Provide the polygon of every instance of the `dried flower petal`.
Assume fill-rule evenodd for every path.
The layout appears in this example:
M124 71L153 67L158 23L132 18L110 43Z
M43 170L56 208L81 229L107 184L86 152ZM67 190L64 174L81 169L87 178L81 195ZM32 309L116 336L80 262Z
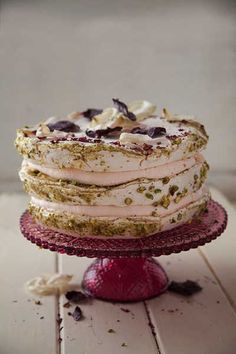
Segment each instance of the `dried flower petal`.
M83 292L79 291L70 291L66 293L65 296L67 299L68 300L73 303L77 303L86 299L87 299L87 297Z
M166 129L163 127L151 127L153 128L149 128L148 131L148 136L151 136L149 137L154 138L165 135L166 133Z
M120 112L126 117L133 121L137 120L136 119L136 117L134 113L129 111L127 105L123 102L118 99L114 99L114 98L112 99L115 106L118 110Z
M155 127L147 128L147 129L143 127L134 127L130 132L130 133L135 134L147 135L152 138L156 138L160 136L162 136L166 134L166 129L163 127Z
M180 294L184 296L190 296L202 290L202 288L197 282L189 280L184 281L186 282L180 282L172 281L169 286L168 289L169 291L174 292Z
M83 116L89 119L90 120L95 116L102 113L104 111L101 109L96 109L90 108L92 109L87 109L86 111L82 112Z
M55 123L50 123L47 125L50 130L50 131L59 130L57 131L70 132L76 132L80 131L80 127L72 122L67 120L62 120Z
M87 129L85 134L92 138L101 138L103 136L110 136L108 137L116 136L122 129L121 127L109 128L109 127L105 129L91 130Z
M147 135L147 129L139 127L136 127L134 128L129 132L133 134L138 134Z
M75 319L73 320L78 321L82 319L83 317L82 311L79 306L76 306L74 312L70 315Z

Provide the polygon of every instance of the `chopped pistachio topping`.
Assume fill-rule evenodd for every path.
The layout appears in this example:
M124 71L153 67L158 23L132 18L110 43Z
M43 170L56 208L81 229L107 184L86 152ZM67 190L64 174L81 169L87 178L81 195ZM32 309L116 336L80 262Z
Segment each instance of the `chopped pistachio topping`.
M153 200L154 198L154 196L150 193L146 192L148 193L145 193L146 198Z
M157 188L155 189L154 190L155 195L156 194L161 193L161 189Z
M139 193L143 193L146 189L146 187L142 186L141 186L137 188L137 192Z
M154 192L155 188L155 187L156 186L153 185L149 186L148 190L151 192Z
M126 205L128 205L132 204L132 199L128 197L127 198L126 197L124 201Z
M168 196L164 196L161 198L160 205L167 209L170 203L170 198Z
M178 213L177 218L178 222L179 221L181 220L183 215L180 213Z
M172 197L174 195L177 190L178 192L179 187L176 185L172 185L171 187L170 185L169 192Z
M164 177L163 179L162 177L162 182L163 184L167 184L170 180L170 177Z
M175 203L179 203L180 199L181 201L182 195L179 191L179 193L177 193L177 195L174 200Z

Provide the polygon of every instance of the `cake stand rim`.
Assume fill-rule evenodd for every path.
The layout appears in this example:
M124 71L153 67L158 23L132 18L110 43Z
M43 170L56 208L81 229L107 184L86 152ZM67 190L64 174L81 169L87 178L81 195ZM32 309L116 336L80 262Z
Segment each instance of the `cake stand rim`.
M97 257L102 258L108 258L147 257L164 255L168 255L172 253L177 253L201 246L212 241L222 234L227 225L228 217L226 210L221 204L211 199L208 203L208 208L214 212L213 207L218 211L219 216L224 217L221 222L216 221L218 224L214 231L211 224L211 230L203 231L201 223L196 224L195 221L189 224L184 224L167 231L163 231L150 236L139 238L128 239L110 238L105 239L88 237L74 237L65 233L58 232L36 223L26 209L20 218L20 229L23 236L40 247L46 249L69 255L75 255L81 257L85 256L91 258ZM124 248L114 249L106 249L104 244L103 248L98 248L98 243L105 244L124 244ZM172 243L168 245L168 237L169 233L174 238L180 236L179 243ZM57 238L57 242L49 242L44 238L46 233ZM195 235L188 239L181 234L185 230L191 231ZM24 224L28 217L31 221L31 226L35 225L30 232ZM67 243L57 244L60 237L69 239ZM134 248L125 248L125 244L128 245L134 242ZM80 246L73 245L70 241L81 242ZM33 234L33 230L41 234L41 237L37 237ZM95 246L93 247L87 247L91 241ZM151 240L155 244L150 244ZM161 241L166 240L165 244ZM199 236L201 232L201 238Z

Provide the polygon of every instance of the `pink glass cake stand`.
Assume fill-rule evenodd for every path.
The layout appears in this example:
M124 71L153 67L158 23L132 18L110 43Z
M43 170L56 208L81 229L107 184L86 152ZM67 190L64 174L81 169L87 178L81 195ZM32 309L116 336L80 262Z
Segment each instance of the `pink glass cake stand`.
M84 275L82 284L85 291L91 296L105 300L126 302L133 301L141 301L158 295L162 293L167 289L168 283L168 279L164 270L152 256L168 255L172 253L177 253L201 246L215 239L223 232L226 227L227 221L227 214L224 208L216 202L211 200L208 204L207 211L198 218L190 223L180 226L168 231L164 231L148 237L132 239L79 237L76 237L47 228L35 222L27 210L24 212L20 220L20 226L22 234L33 243L43 248L60 253L70 255L92 257L99 257L89 266Z

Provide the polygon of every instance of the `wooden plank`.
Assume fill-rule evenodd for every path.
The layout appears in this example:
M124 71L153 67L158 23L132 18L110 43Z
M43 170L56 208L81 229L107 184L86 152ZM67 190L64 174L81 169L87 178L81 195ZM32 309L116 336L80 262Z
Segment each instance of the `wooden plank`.
M0 294L1 310L0 343L0 352L4 354L11 354L15 353L19 354L32 353L37 354L48 353L52 354L57 352L56 335L56 319L55 315L56 303L55 298L51 297L41 299L42 305L37 305L33 302L38 299L25 293L24 288L24 283L31 278L40 274L55 272L55 255L48 251L41 250L23 238L19 230L19 218L26 205L26 197L19 195L0 195L0 213L1 217L0 224L1 245L0 250L0 268L1 290Z
M218 242L213 242L203 247L201 247L201 251L205 257L206 261L214 273L227 296L230 302L236 311L236 259L235 255L236 249L236 210L232 204L218 191L212 188L212 197L226 208L228 215L228 225L226 230L222 236L216 241Z
M233 310L221 289L218 285L211 272L197 250L193 250L179 254L160 257L161 263L167 271L170 279L178 281L183 281L189 279L198 281L203 288L202 291L188 299L172 293L167 293L160 297L146 302L153 322L154 323L161 352L167 354L174 354L178 353L185 354L206 354L210 353L219 354L234 354L236 346L236 317Z
M136 354L156 354L159 352L150 328L148 325L148 319L146 313L145 308L143 303L129 304L114 304L97 300L94 300L86 304L80 305L85 317L83 321L75 322L68 312L72 309L66 309L62 306L65 302L65 298L61 297L61 308L63 320L62 325L64 329L62 332L62 353L65 354L89 354L93 353L100 354L108 353L117 354L123 353ZM84 258L69 257L65 255L61 256L62 268L64 273L70 273L75 275L75 281L80 283L85 270L92 260ZM131 310L128 314L120 309L123 308ZM109 333L109 329L115 330L115 333Z

